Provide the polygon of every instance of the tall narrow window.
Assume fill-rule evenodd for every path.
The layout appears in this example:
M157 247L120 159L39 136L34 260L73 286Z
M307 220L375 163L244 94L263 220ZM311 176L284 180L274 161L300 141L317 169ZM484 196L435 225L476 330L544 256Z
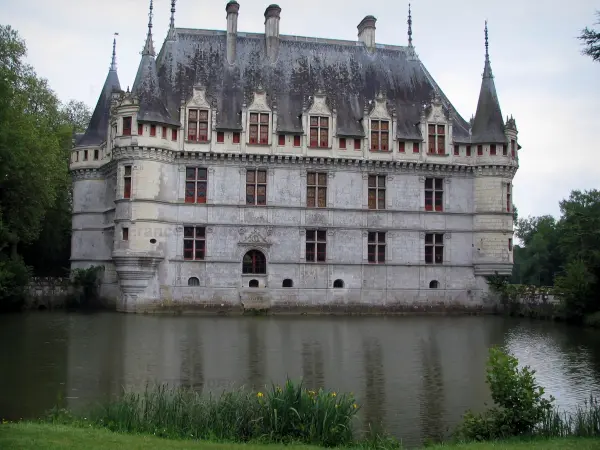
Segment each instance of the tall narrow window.
M329 118L320 116L310 116L310 147L318 147L327 148L329 145Z
M75 153L74 151L74 155L75 157L74 162L78 162L79 160L79 153L77 150Z
M205 256L205 227L184 227L184 260L204 260Z
M172 141L177 141L178 135L178 130L176 129L172 129L171 132L171 137Z
M346 143L346 138L339 138L339 148L342 149L346 149L347 144Z
M122 230L122 240L124 241L128 241L129 233L129 228L125 227L123 227Z
M327 200L327 173L307 172L307 207L312 207L325 208Z
M444 235L440 233L429 233L425 235L425 260L426 264L443 264L444 242Z
M513 140L511 140L511 154L512 158L515 158L516 156L516 142L513 138Z
M285 146L285 135L280 134L279 136L278 134L278 145L281 146Z
M466 147L466 156L471 156L471 147L472 146L468 145Z
M250 133L249 144L268 144L269 128L269 113L250 113Z
M261 206L266 204L267 174L266 170L259 170L249 169L246 174L246 205L257 205Z
M354 149L357 150L361 150L361 139L357 138L355 138L354 141Z
M508 148L506 144L504 144L502 145L503 151L503 156L507 156L508 152Z
M413 153L420 153L420 146L418 142L414 142L413 145Z
M477 145L477 154L478 156L482 156L483 154L483 145Z
M386 249L386 232L368 232L368 263L378 263L380 264L385 263Z
M405 153L405 149L406 145L404 144L407 144L403 141L400 141L399 144L399 152L401 153Z
M89 160L88 159L88 150L84 150L83 159L85 161Z
M189 109L188 114L188 141L208 142L208 110Z
M154 137L155 135L156 137L156 125L150 125L150 136Z
M371 150L376 151L389 151L389 121L379 120L371 120Z
M513 240L514 239L510 238L508 240L508 249L511 253L513 250Z
M443 178L425 178L425 207L426 211L443 211Z
M460 154L460 149L459 145L454 145L454 154L455 156L459 156Z
M368 175L368 208L375 210L381 210L385 209L386 193L386 175Z
M511 183L507 183L506 188L506 210L507 212L511 212L512 208L512 187Z
M224 143L224 132L217 132L217 143Z
M306 262L326 262L326 230L317 230L313 229L311 230L306 230Z
M139 123L138 124L138 135L141 136L143 135L143 124Z
M130 165L126 165L128 166L124 166L124 178L123 176L124 185L123 198L127 199L131 198L132 174L132 166Z
M300 147L301 145L301 136L299 135L294 135L293 143L294 147Z
M99 150L94 150L94 155L93 159L96 160L100 159L99 158Z
M490 147L490 155L492 156L496 155L496 146L495 144L491 144Z
M161 127L162 129L162 137L163 139L167 139L167 127L163 126Z
M186 172L185 199L185 203L206 203L207 195L207 168L187 167Z
M126 136L130 136L132 132L132 118L133 117L129 116L127 117L123 117L123 135Z
M233 138L232 140L234 144L239 144L240 142L240 133L238 132L234 132L233 134Z
M428 146L428 153L432 154L436 154L436 153L441 155L445 154L445 125L428 124L428 135L429 139Z

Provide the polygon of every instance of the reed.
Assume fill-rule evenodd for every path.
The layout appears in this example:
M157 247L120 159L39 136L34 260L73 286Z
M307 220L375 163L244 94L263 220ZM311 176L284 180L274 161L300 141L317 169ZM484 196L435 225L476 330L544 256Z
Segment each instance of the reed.
M550 411L536 428L536 434L548 437L600 437L600 405L597 398L590 394L589 400L585 401L583 405L578 405L573 412L568 412L555 408Z

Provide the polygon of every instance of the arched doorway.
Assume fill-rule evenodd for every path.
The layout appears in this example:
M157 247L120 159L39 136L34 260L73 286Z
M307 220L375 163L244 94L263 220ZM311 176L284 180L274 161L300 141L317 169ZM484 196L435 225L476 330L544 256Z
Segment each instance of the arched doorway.
M266 274L266 259L264 255L261 251L257 250L250 250L244 255L243 259L243 263L242 274L251 274L255 275L259 274L263 275Z

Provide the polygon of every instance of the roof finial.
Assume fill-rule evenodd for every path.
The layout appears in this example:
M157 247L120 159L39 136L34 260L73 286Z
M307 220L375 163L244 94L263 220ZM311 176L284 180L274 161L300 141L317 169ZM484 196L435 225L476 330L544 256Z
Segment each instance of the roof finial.
M149 15L148 32L146 42L143 50L141 55L148 55L155 56L153 44L152 34L153 4L153 0L150 0Z
M115 32L114 35L115 36L113 42L112 60L111 61L110 71L116 71L116 35L117 37L119 33Z
M411 9L411 5L409 2L408 19L407 23L408 25L408 41L409 47L412 47L413 46L412 41L412 20Z
M485 22L485 45L486 51L485 53L486 61L489 61L489 47L488 36L488 32L487 19Z
M170 25L169 30L167 36L167 40L171 41L176 39L175 26L175 17L176 7L175 9L176 4L176 0L171 0L171 12Z

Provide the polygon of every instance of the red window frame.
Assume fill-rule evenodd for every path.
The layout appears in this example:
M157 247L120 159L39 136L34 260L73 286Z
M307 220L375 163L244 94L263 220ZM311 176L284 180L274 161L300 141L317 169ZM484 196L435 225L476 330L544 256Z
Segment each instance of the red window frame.
M138 124L138 135L141 136L143 135L143 124L139 123Z
M327 204L327 182L328 174L323 172L307 172L307 207L312 208L326 208Z
M414 142L413 145L413 153L420 153L420 146L419 142Z
M246 172L246 205L262 206L266 206L267 186L267 170L251 169Z
M123 135L126 136L130 136L132 132L132 117L130 116L126 116L128 117L123 117Z
M425 211L434 211L439 212L443 211L444 185L444 178L425 178Z
M491 156L495 156L496 154L496 146L495 144L491 144L490 147L490 154Z
M459 156L460 154L460 149L459 145L454 145L454 154L455 156Z
M513 138L513 140L511 140L511 155L513 159L516 157L516 142Z
M279 135L278 136L278 146L285 146L285 135L281 134Z
M386 210L386 175L368 175L368 209L373 210Z
M362 140L359 138L355 138L354 141L354 149L357 150L361 150L361 146Z
M390 152L389 139L389 121L383 120L371 120L371 151Z
M428 154L436 154L443 155L445 154L446 132L446 126L437 124L428 124Z
M162 127L162 137L163 139L167 139L167 127L163 126Z
M186 167L185 203L190 203L205 204L207 200L207 182L208 172L207 168L199 167Z
M205 260L206 231L205 227L193 227L184 227L183 246L183 255L185 260Z
M252 274L259 275L266 274L266 259L263 253L257 250L251 250L245 254L243 258L242 269L242 274Z
M294 135L293 143L294 147L300 147L301 145L301 136L299 135Z
M194 142L201 142L205 143L208 142L208 110L196 109L190 109L188 112L188 129L187 140Z
M217 132L217 143L224 143L224 132Z
M269 113L250 113L250 125L249 130L250 132L249 143L252 144L268 145L269 127Z
M128 166L124 166L124 174L123 179L124 183L123 198L127 199L131 198L132 178L132 166L130 165L126 165Z
M310 142L309 147L314 148L329 148L329 130L330 118L326 116L309 116L310 130Z
M346 138L339 138L339 148L342 149L346 149L347 147Z
M425 236L425 264L443 264L444 246L444 234L440 233L427 233Z
M151 137L155 137L156 135L156 125L152 124L150 126L150 135Z
M386 232L368 232L368 262L375 264L384 264L386 260Z
M511 183L507 183L506 188L506 210L507 212L511 212L512 208L512 187Z
M232 141L235 144L239 144L240 142L240 136L241 136L239 132L233 132Z
M403 141L399 141L399 146L398 151L401 153L405 153L406 149L406 143Z
M466 147L466 156L471 156L471 147L472 146L468 145Z
M478 156L482 156L483 154L483 145L477 145L477 154Z
M171 132L171 137L172 141L177 141L178 135L178 130L176 129L172 129Z
M310 229L306 231L306 245L305 260L308 262L326 262L327 244L327 231L322 229Z

